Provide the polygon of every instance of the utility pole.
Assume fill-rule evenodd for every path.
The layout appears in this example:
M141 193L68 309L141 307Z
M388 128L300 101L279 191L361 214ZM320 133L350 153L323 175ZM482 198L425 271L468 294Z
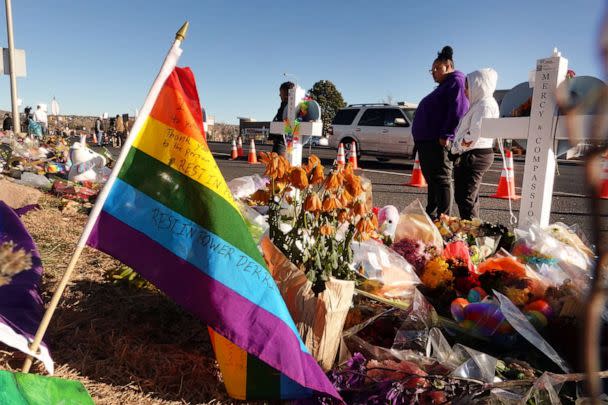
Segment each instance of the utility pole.
M13 28L12 13L11 0L5 0L7 31L8 46L9 56L10 76L11 94L12 114L13 130L16 134L21 132L21 125L17 97L17 88L15 67L14 50Z

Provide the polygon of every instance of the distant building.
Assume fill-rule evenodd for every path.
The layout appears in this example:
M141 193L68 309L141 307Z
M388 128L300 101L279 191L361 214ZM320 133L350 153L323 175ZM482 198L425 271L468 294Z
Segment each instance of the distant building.
M267 141L270 125L270 121L256 121L255 119L247 117L237 117L239 120L239 133L243 138L244 141L246 141L253 138L257 141Z

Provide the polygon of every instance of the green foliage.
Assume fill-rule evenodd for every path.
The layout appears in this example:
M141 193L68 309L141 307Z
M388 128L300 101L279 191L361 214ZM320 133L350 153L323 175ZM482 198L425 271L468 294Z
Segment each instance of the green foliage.
M333 119L339 109L343 108L347 105L340 92L332 82L328 80L321 80L316 82L308 92L311 98L313 98L320 106L322 111L323 133L326 133L327 128L330 126Z

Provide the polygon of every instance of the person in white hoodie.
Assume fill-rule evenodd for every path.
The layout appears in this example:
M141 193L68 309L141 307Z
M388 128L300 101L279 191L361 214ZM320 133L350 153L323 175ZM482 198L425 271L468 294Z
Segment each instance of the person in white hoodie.
M483 176L490 167L494 159L493 144L493 139L481 137L481 124L482 118L499 118L499 107L493 96L497 82L497 72L490 68L484 68L473 72L467 75L465 86L465 93L470 102L470 109L462 118L456 130L455 138L451 150L452 154L458 155L454 165L454 194L461 218L466 219L479 218L479 191Z

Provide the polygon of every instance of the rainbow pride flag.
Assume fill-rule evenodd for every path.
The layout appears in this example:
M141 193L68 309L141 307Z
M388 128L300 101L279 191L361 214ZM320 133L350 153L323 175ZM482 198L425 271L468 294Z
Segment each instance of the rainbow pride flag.
M206 143L199 100L193 75L190 69L174 67L180 52L167 58L175 63L163 66L126 143L117 164L91 215L98 215L86 239L88 244L115 257L133 268L183 307L197 316L219 335L260 361L251 364L276 370L272 390L257 390L255 397L270 399L292 399L306 397L316 393L340 398L336 391L303 343L277 287L233 199L225 181ZM240 392L248 400L254 390ZM246 375L263 368L251 366Z

